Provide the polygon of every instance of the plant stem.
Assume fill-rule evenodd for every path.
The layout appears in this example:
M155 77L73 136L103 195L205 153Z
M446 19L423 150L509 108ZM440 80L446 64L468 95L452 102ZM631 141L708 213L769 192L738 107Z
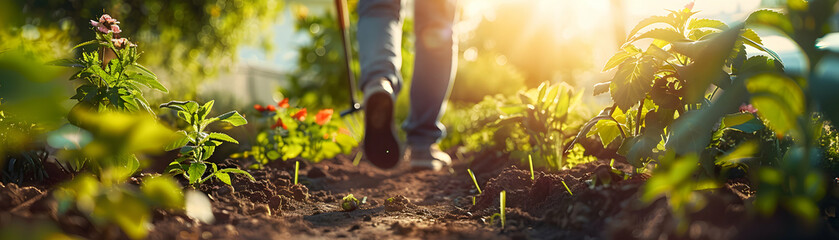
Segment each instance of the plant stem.
M297 161L295 162L295 166L294 183L295 185L298 184L298 177L299 165L299 161Z

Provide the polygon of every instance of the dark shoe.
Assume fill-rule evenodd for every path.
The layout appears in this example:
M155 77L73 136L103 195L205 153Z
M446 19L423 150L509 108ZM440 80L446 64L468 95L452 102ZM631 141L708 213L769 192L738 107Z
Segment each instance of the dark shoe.
M446 153L440 150L437 144L433 144L428 146L409 146L406 150L404 158L409 162L413 170L426 170L439 171L451 165L451 157Z
M364 88L365 132L363 144L364 153L373 165L383 169L387 169L395 167L399 160L400 154L398 142L395 134L396 130L393 124L393 114L395 102L393 89L389 81L382 79L381 81L368 84Z

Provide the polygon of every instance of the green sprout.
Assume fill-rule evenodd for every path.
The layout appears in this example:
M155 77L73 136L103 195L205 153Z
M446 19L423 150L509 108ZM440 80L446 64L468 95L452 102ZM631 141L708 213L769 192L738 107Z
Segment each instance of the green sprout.
M362 160L362 156L361 152L358 152L354 158L353 162L353 166L358 166L358 163L359 165L361 158Z
M573 196L573 194L570 189L564 181L563 179L562 183L566 189L569 193L569 194Z
M504 228L506 223L506 191L504 190L503 189L500 193L500 213L502 228Z
M533 167L532 156L530 155L528 155L529 164L531 177L531 180L535 180L534 171Z
M295 162L295 166L294 183L295 185L298 184L298 179L299 165L299 161L297 161Z
M480 195L482 192L476 179L475 176L471 170L472 169L467 169L468 173L470 174L471 178L477 189ZM474 200L473 201L474 203Z
M358 199L353 196L353 194L349 194L343 198L341 204L341 206L344 211L352 211L356 209L357 209L360 204Z

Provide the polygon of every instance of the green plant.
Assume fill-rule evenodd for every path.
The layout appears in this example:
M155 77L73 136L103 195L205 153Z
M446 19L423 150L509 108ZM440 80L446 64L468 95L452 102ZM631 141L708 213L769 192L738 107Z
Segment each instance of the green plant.
M237 143L239 142L225 133L207 132L206 128L212 123L219 121L228 123L235 127L247 124L247 120L235 110L210 118L206 118L212 109L214 101L210 101L201 106L193 101L171 101L159 107L176 110L179 118L187 122L188 126L187 130L178 130L178 140L166 147L166 151L180 149L180 156L168 165L165 172L176 174L183 174L191 185L196 185L215 177L226 184L231 185L229 173L235 173L242 174L254 180L250 174L243 170L235 168L219 169L215 163L205 161L214 153L216 147L224 142ZM208 163L213 168L208 176L204 177Z
M491 224L493 224L495 218L499 216L502 228L502 229L505 227L506 223L506 190L502 190L499 194L500 194L499 198L500 206L500 212L492 215L491 218Z
M57 213L63 216L73 209L80 211L94 226L103 227L114 225L120 227L127 236L133 239L145 239L148 235L148 227L151 223L152 217L152 209L158 208L171 209L183 209L185 205L184 196L179 185L171 178L166 176L148 177L143 178L139 188L128 183L116 184L107 184L97 181L96 177L89 175L79 175L69 182L64 184L54 191L53 195L57 201Z
M53 64L64 66L81 68L81 70L72 75L70 79L81 79L86 81L76 89L76 93L71 99L78 100L77 107L83 107L101 111L105 109L114 109L126 111L135 111L144 110L153 115L153 111L140 90L140 86L148 87L165 93L169 91L161 84L153 73L137 62L140 55L136 45L124 38L120 38L121 29L117 20L106 14L100 17L98 21L91 20L91 24L96 35L96 39L79 44L75 48L93 44L99 47L95 51L83 52L81 59L67 59L54 61Z
M294 183L295 185L298 184L299 165L299 161L296 161L295 164L294 179Z
M270 104L265 107L258 104L253 107L259 112L257 121L266 125L271 124L268 128L258 133L256 137L256 143L250 150L231 156L236 158L240 157L253 156L257 163L262 164L279 159L286 160L300 157L315 163L327 158L331 158L340 153L349 153L358 142L345 129L339 128L338 124L332 121L333 109L323 109L310 118L306 108L291 107L287 98L275 106Z
M474 183L479 194L482 194L482 191L478 183L474 174L471 170L472 169L467 169L468 172L473 182Z
M343 198L342 199L341 206L344 211L352 211L358 208L358 207L360 203L358 199L353 196L353 194L349 194Z
M536 161L537 166L545 166L551 169L562 169L568 164L562 159L565 145L570 138L569 132L575 127L575 123L571 117L573 111L578 105L582 95L582 91L572 96L572 91L570 87L564 84L549 85L546 81L535 90L519 92L520 103L513 104L500 107L501 116L496 125L506 125L511 124L523 130L523 134L526 138L525 146L515 146L512 154L523 161L532 156Z
M613 80L595 85L595 94L609 92L615 104L585 124L577 138L597 134L605 147L619 136L621 141L618 153L627 157L630 164L641 170L651 161L664 155L664 145L672 134L671 124L681 117L707 106L718 97L716 92L732 89L732 78L747 74L755 69L775 65L780 68L780 62L761 56L746 58L745 46L750 46L765 52L777 59L777 55L763 46L760 38L753 30L740 26L730 27L718 20L691 17L698 12L687 6L683 10L671 11L667 16L654 16L643 20L631 30L621 50L609 59L603 70L617 69ZM655 39L644 51L634 45L640 39ZM713 85L713 91L708 95L709 85ZM644 31L651 26L663 26Z

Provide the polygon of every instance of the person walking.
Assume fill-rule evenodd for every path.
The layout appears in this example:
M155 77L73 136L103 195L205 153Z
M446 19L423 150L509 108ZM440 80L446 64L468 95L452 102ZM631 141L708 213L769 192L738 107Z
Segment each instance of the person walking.
M357 35L359 46L359 58L361 70L360 87L364 95L363 105L366 125L363 147L364 154L375 166L386 169L395 167L401 158L408 162L413 169L437 171L451 165L451 157L438 147L437 143L445 135L446 129L440 121L451 88L456 67L456 44L453 26L455 20L456 0L416 0L414 6L415 15L414 24L416 41L415 66L410 91L410 105L409 116L401 127L407 132L407 144L404 155L400 153L393 117L396 96L402 88L403 80L401 76L402 7L404 2L400 0L360 0L357 7L359 16Z

